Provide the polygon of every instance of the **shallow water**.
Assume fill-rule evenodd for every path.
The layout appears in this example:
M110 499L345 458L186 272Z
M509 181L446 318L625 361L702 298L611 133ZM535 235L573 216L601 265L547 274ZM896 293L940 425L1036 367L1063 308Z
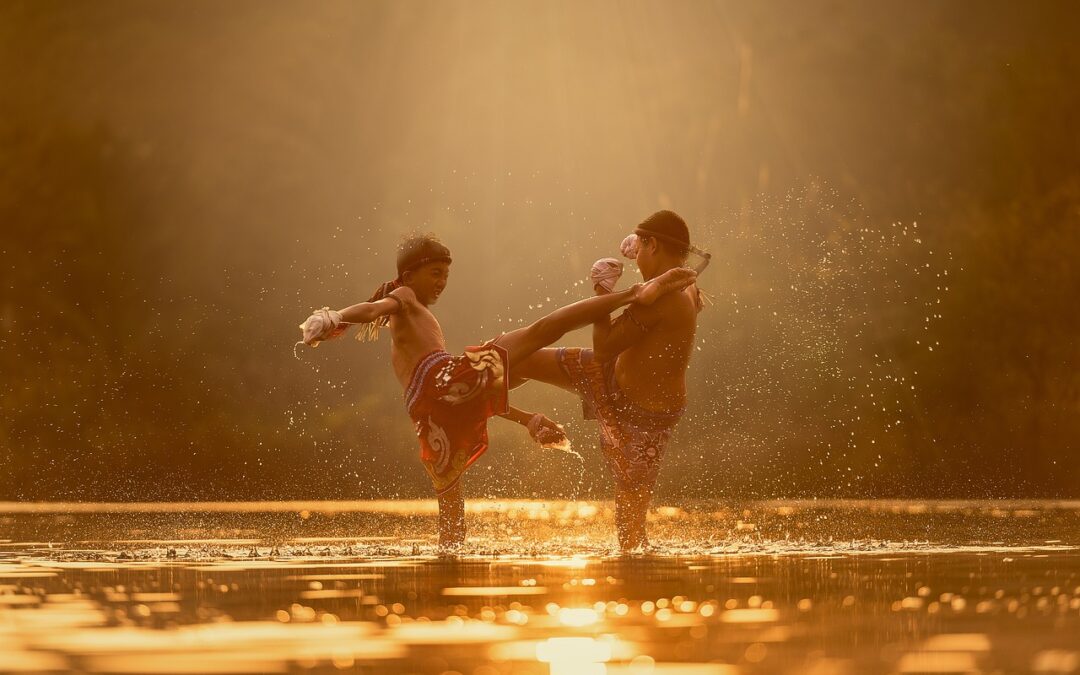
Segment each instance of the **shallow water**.
M465 554L441 559L433 548L434 502L357 502L88 505L0 504L0 672L171 673L375 672L491 675L498 673L1080 673L1080 502L824 502L688 503L655 508L650 527L655 550L646 555L620 557L614 549L611 503L470 501L470 538Z

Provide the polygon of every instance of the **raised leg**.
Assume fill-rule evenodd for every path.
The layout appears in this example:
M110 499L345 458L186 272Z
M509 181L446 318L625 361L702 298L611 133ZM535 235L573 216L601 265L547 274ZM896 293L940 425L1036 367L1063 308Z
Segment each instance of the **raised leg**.
M538 350L554 343L568 332L588 325L621 307L636 302L648 305L665 293L680 290L693 282L696 276L693 271L683 268L675 268L643 284L637 284L626 290L593 297L559 308L529 326L505 333L494 342L508 350L511 368L524 361Z
M460 480L455 486L438 497L438 504L439 512L438 519L439 541L439 549L443 552L452 552L459 548L464 542L466 532L464 502Z
M508 350L512 377L517 365L523 362L538 350L555 342L568 332L589 325L599 318L633 302L636 291L635 287L621 292L585 299L557 309L528 326L503 334L494 342Z
M510 373L511 379L510 387L514 388L530 380L534 380L562 388L571 392L575 391L572 382L558 362L557 348L545 348L537 351L514 366Z

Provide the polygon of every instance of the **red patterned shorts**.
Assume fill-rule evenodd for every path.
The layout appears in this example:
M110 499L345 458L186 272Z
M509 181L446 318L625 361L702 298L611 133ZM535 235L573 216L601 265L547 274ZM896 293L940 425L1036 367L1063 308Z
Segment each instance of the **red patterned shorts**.
M422 358L415 368L405 393L406 408L417 429L421 461L430 475L436 494L440 495L453 488L464 473L488 448L487 418L508 412L507 350L489 343L478 347L468 347L461 356L452 356L444 351L433 352Z

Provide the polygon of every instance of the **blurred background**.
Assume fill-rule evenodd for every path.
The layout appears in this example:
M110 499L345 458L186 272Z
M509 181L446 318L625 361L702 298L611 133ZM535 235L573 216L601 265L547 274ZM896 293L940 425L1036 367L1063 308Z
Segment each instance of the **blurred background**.
M659 488L661 498L884 497L1080 497L1080 272L1073 263L1080 251L1080 5L1069 2L402 2L6 2L0 15L0 500L186 500L404 498L431 494L389 362L389 336L369 345L346 339L292 353L298 325L314 307L352 305L393 275L394 248L408 232L434 231L455 253L450 287L435 307L453 352L589 294L587 269L657 208L677 210L714 258L700 285L716 300L702 315L688 381L690 406L667 453ZM466 478L469 496L604 498L610 482L576 398L532 383L514 393L514 403L564 421L582 458L535 448L520 427L493 419L491 450ZM589 344L584 330L563 344Z

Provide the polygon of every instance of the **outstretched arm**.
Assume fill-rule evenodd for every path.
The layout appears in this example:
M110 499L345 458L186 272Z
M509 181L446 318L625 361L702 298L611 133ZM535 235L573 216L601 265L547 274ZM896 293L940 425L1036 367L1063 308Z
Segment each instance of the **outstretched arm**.
M391 295L374 302L361 302L339 310L342 322L347 323L368 323L374 321L380 317L397 313L402 305L400 300Z
M341 336L350 325L358 323L369 323L387 315L398 313L403 306L402 299L393 294L374 302L363 302L345 308L339 311L324 308L313 313L300 327L303 332L302 342L315 347L321 342Z

